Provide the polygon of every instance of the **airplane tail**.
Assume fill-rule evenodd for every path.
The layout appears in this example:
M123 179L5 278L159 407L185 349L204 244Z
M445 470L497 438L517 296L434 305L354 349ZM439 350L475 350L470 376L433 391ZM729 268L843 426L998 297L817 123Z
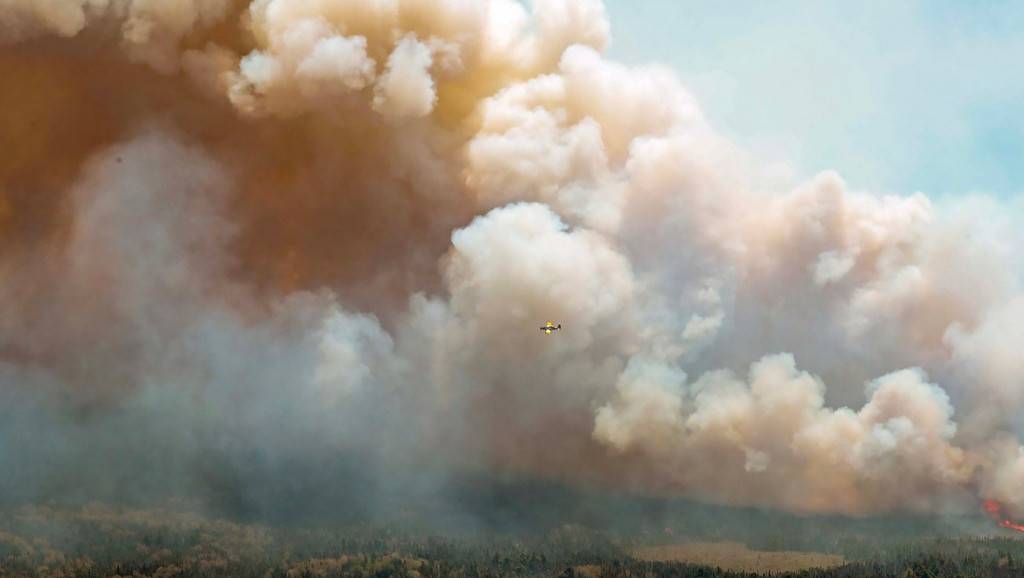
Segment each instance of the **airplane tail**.
M557 328L560 329L561 329L561 324L558 324Z

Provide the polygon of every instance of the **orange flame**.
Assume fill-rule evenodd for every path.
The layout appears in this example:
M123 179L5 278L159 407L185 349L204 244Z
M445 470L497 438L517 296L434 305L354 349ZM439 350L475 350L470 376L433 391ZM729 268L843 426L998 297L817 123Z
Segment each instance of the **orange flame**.
M1003 517L999 504L994 500L987 500L984 504L986 510L992 518L996 521L999 526L1019 531L1024 532L1024 525L1017 524Z

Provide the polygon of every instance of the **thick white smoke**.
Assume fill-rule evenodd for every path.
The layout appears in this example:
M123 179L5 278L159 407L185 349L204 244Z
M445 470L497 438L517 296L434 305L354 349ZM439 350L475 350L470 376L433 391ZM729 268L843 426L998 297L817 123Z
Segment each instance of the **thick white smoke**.
M0 76L21 90L0 97L0 137L23 144L0 169L0 459L10 465L0 484L25 500L70 491L148 492L182 487L249 508L273 508L302 494L369 507L391 490L436 492L451 475L495 471L805 512L947 511L985 497L1024 513L1022 427L1024 363L1016 352L1024 317L1014 206L982 197L954 203L853 191L834 173L822 173L790 190L775 190L750 157L715 133L673 73L660 67L629 68L602 57L610 26L598 0L535 1L531 15L514 0L253 0L13 2L0 3ZM549 319L564 328L550 337L537 329Z

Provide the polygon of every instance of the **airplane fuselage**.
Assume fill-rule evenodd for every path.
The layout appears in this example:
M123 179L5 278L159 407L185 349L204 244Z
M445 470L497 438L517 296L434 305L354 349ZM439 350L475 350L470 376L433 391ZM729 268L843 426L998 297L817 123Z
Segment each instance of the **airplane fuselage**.
M549 323L547 325L540 327L540 330L546 332L544 333L549 334L553 331L561 330L561 325L559 324L556 326Z

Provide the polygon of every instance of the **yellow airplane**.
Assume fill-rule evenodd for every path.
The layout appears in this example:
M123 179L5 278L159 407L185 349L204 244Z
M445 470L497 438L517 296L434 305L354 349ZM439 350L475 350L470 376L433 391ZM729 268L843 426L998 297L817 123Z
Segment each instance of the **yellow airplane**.
M561 329L561 324L554 326L552 322L548 321L545 326L540 327L540 330L544 331L546 334L550 335L552 331L556 331Z

